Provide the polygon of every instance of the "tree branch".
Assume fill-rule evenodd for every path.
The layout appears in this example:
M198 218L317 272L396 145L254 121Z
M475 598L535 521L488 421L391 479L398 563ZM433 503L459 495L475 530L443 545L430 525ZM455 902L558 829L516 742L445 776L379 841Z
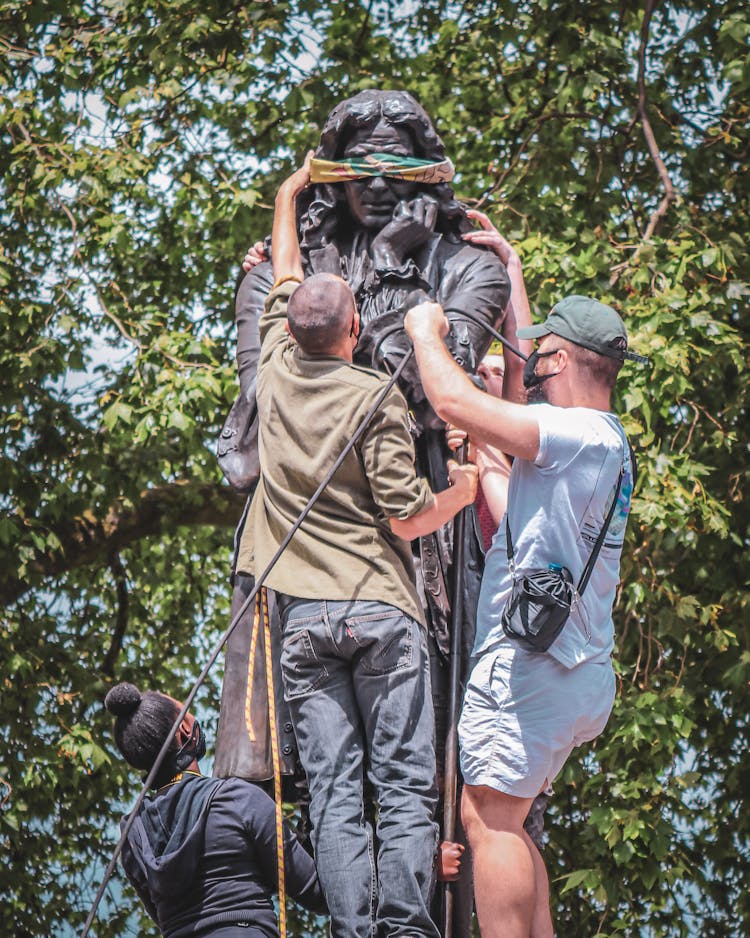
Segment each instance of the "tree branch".
M126 571L119 553L114 551L110 563L110 567L115 578L115 584L117 596L117 615L112 640L104 658L101 668L102 673L112 677L114 673L114 666L121 648L123 639L127 628L129 599L128 592Z
M651 18L656 4L656 0L648 0L640 33L641 39L638 56L638 101L637 112L641 122L649 152L655 164L666 193L650 218L643 237L645 241L650 239L660 221L676 197L675 191L658 147L648 115L648 108L646 92L646 49L649 37L649 30Z
M646 49L648 44L650 23L657 0L647 0L646 7L640 33L640 44L638 54L638 74L637 81L638 93L637 116L640 120L648 149L664 187L665 193L657 208L650 217L641 241L630 260L616 265L611 269L610 285L614 285L626 268L638 258L643 246L653 235L659 223L677 196L658 147L648 115L648 105L646 91Z
M98 563L139 540L171 530L180 525L205 525L231 527L238 522L245 498L222 483L202 483L183 481L145 490L136 506L120 499L110 508L104 518L97 518L90 512L67 522L63 528L52 528L63 546L53 553L40 553L30 565L26 576L19 578L14 571L0 571L0 601L7 604L14 601L38 583L39 578L59 575L86 565Z

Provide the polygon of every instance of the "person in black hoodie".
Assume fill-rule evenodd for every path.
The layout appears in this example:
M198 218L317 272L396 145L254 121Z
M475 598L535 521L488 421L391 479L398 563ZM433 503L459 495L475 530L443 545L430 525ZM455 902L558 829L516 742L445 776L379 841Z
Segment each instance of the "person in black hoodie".
M145 800L130 830L121 855L126 874L165 938L277 938L278 932L271 896L277 887L275 804L258 785L236 778L217 779L201 776L199 761L205 753L205 738L196 718L189 712L181 723L154 783L156 793ZM140 692L134 685L124 682L112 687L105 699L105 707L116 716L114 732L118 749L131 767L150 771L182 705L167 695L153 691ZM284 836L287 891L304 907L318 914L326 911L313 860L286 826Z

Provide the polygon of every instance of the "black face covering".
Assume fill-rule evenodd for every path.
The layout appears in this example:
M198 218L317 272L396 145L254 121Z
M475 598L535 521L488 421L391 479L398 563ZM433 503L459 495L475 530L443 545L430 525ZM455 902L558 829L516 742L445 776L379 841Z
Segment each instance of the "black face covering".
M168 753L164 759L156 776L152 783L152 788L157 789L169 784L175 776L186 769L194 760L198 761L205 755L206 749L205 737L198 721L195 720L189 737L179 749L173 754Z
M199 722L195 720L189 737L183 745L174 756L174 764L179 772L188 767L195 760L200 760L205 755L206 749L206 745L205 736L200 726Z
M523 385L528 390L540 385L550 378L561 372L554 372L543 375L538 375L535 370L537 362L540 358L548 357L557 353L560 349L555 349L550 351L544 352L534 351L528 358L525 364L523 372Z

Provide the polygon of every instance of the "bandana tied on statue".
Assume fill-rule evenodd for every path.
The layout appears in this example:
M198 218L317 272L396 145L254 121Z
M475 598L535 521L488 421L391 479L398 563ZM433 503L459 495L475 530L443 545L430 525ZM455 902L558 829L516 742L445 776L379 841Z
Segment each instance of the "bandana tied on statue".
M370 154L332 161L312 158L311 163L311 182L330 184L376 176L385 176L413 182L433 184L448 182L454 177L455 168L449 159L437 162L385 153Z

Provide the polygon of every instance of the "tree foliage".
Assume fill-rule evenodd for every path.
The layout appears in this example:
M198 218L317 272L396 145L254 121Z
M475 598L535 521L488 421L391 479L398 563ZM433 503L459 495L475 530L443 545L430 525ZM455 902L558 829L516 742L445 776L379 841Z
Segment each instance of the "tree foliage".
M137 790L115 756L101 698L116 678L184 693L226 624L231 527L242 507L221 482L213 442L235 389L231 302L238 263L248 242L269 231L274 187L315 140L333 103L368 86L411 90L432 116L458 169L456 191L469 204L484 207L519 248L537 313L568 292L590 293L621 308L636 348L651 356L650 368L625 367L618 405L638 447L640 471L617 610L619 693L611 725L593 750L571 761L555 788L547 853L559 935L734 936L750 931L748 818L750 630L748 626L747 385L740 377L747 358L749 26L740 0L478 2L222 2L218 0L7 0L0 7L0 152L3 237L0 255L2 501L0 508L1 669L0 835L5 899L0 914L4 934L58 935L61 921L79 929L115 838L113 817ZM97 935L135 934L133 896L116 884L100 914ZM220 676L217 672L198 698L205 714L215 714Z

